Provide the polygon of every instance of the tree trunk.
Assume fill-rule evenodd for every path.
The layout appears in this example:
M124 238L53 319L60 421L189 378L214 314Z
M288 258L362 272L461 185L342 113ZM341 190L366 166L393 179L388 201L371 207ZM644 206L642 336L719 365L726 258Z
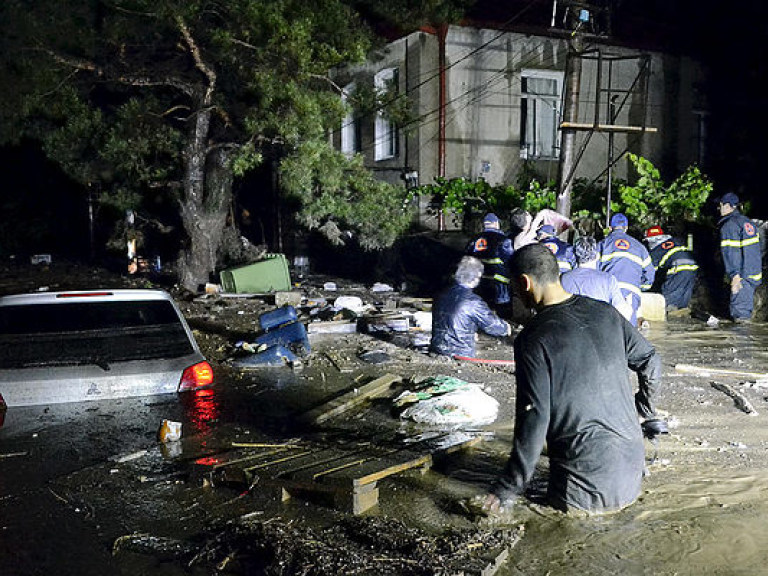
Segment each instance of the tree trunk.
M199 111L187 148L184 181L184 196L181 207L182 222L190 243L182 251L179 258L179 279L182 286L195 293L203 285L211 280L210 276L216 269L218 262L217 258L231 198L233 176L228 164L228 155L224 149L217 149L209 153L206 147L210 122L210 110Z

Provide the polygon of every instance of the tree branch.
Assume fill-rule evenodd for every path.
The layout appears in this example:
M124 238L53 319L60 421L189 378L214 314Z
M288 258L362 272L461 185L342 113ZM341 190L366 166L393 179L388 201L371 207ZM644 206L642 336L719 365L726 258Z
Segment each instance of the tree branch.
M344 89L331 79L327 76L316 74L309 74L310 77L324 81L331 85L331 87L335 90L340 94L344 94Z
M91 61L81 59L58 53L49 49L41 49L48 54L55 62L76 70L89 72L103 79L133 86L147 87L164 86L174 87L187 95L191 97L195 95L195 90L193 86L181 79L169 77L161 80L156 80L146 76L132 75L110 74L106 69Z
M214 70L203 61L200 51L187 25L181 17L177 17L177 24L181 32L198 69L205 75L208 81L208 85L203 102L203 105L207 106L211 104L213 93L216 87L217 76Z

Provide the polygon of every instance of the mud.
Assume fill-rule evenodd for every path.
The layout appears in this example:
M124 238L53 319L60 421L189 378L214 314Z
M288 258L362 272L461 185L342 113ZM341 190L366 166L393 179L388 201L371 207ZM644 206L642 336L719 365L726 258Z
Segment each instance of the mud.
M501 519L475 517L462 502L482 492L502 467L511 446L515 379L511 368L435 360L408 346L398 335L343 334L312 337L313 351L298 370L280 367L241 373L225 367L236 340L254 333L258 314L275 304L261 299L196 299L176 291L177 299L218 374L213 392L183 398L149 398L9 410L0 433L0 560L5 574L113 574L446 574L488 571L499 549L511 550L497 574L759 574L768 563L768 536L762 527L768 510L768 383L761 378L717 373L696 375L675 370L679 363L759 375L768 371L768 326L761 323L739 325L723 322L716 328L682 315L652 325L646 335L662 354L665 382L658 404L671 429L655 446L647 442L648 472L640 500L619 514L592 518L567 517L541 504L546 468L545 457L528 496ZM233 440L280 442L311 433L297 424L296 414L358 381L365 381L387 371L409 377L443 374L482 384L501 404L499 420L483 429L487 440L424 473L410 471L381 481L379 506L359 519L340 512L324 503L297 498L282 502L260 487L207 486L189 472L196 458L225 450ZM356 442L360 435L383 430L419 433L423 428L394 420L386 401L377 401L332 423L324 430ZM62 276L25 277L25 289L78 287L74 270ZM183 439L176 448L157 443L157 428L164 417L183 422ZM337 281L340 294L354 294L379 304L396 297ZM480 349L488 358L510 358L510 342L481 338ZM749 415L712 382L727 385L748 400L756 411ZM371 365L359 359L361 351L384 351L389 361ZM106 278L104 274L85 277L89 282L146 283L146 278ZM321 277L303 287L311 298L324 297ZM342 373L327 352L347 357L352 371Z

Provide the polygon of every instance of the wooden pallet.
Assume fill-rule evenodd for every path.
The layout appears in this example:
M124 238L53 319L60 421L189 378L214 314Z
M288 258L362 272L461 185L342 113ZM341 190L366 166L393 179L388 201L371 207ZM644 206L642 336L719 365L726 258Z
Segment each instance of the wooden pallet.
M330 501L335 508L358 515L377 505L379 496L378 482L390 476L412 469L428 470L436 457L469 447L481 441L482 435L465 433L446 433L429 438L416 438L407 443L389 438L381 438L362 443L325 443L302 440L297 442L271 445L240 445L234 450L216 457L207 457L196 462L193 476L208 478L214 485L231 484L248 489L253 488L273 490L278 498L284 501L294 496L321 496Z

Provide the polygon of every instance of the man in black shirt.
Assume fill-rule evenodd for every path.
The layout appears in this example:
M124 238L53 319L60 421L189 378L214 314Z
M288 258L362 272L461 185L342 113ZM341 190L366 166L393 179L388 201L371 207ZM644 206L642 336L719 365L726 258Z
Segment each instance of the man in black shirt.
M566 292L560 283L558 266L554 255L542 244L533 244L516 251L511 262L512 287L538 312L516 338L514 346L517 386L513 449L504 472L485 501L486 510L495 511L514 502L530 480L545 444L550 464L547 496L552 506L565 511L576 509L597 513L618 510L634 502L639 495L645 462L642 420L657 424L653 400L660 384L662 363L653 346L609 304ZM639 389L633 398L627 367L638 373Z

